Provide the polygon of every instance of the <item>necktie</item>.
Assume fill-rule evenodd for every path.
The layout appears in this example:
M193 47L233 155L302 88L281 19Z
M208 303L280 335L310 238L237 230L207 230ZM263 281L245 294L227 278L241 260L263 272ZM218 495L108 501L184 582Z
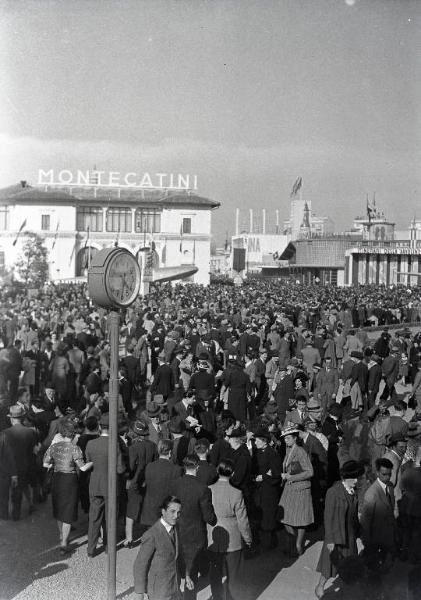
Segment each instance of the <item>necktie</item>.
M390 505L392 505L392 496L391 498L390 490L388 486L386 486L386 497Z
M175 547L175 530L173 526L169 532L170 537L173 544Z

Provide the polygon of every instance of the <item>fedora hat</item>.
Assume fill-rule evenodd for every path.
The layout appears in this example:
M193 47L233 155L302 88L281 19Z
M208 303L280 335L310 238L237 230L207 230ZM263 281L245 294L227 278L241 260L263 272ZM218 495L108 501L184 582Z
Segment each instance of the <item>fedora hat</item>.
M283 437L289 435L294 434L298 434L300 431L296 425L290 425L283 429L280 435Z
M362 360L363 358L363 353L359 351L355 351L355 350L351 352L351 357L353 357Z
M13 405L9 407L9 412L7 416L10 418L16 418L14 419L24 418L26 414L26 412L23 406L19 405Z
M146 406L147 414L150 417L155 417L159 415L161 411L161 406L154 401L150 401Z
M149 435L149 427L147 423L141 420L138 420L133 423L132 428L133 433L134 433L139 436L145 436Z

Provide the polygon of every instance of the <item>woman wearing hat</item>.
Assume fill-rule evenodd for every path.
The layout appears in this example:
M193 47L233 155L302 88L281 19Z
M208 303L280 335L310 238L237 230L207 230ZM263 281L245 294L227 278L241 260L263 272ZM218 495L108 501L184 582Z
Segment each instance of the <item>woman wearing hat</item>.
M348 558L358 556L357 539L359 526L358 517L358 502L355 490L358 479L363 473L365 469L357 462L352 460L344 463L340 471L341 481L336 482L327 492L325 502L324 521L325 537L319 561L316 569L320 574L319 582L315 590L316 596L320 599L324 594L324 587L328 579L337 575L338 567Z
M44 456L43 466L48 469L53 468L52 493L53 515L57 521L60 535L60 552L65 555L68 551L68 540L72 522L77 521L78 491L78 485L77 468L85 472L91 467L93 463L85 463L81 449L73 443L75 432L75 427L72 421L64 418L59 424L60 441L51 445Z
M290 426L282 431L286 446L286 455L283 464L282 479L285 483L279 504L283 511L281 521L285 526L286 532L295 538L296 551L300 556L303 552L303 547L305 528L314 522L314 517L311 493L311 479L314 473L310 459L302 445L299 434L299 429L295 426Z

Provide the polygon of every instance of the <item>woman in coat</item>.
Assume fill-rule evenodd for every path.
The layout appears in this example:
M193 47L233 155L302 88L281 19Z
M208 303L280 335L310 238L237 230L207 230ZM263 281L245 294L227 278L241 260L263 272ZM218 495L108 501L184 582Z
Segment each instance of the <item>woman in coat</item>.
M208 526L208 545L210 564L210 575L209 575L212 597L216 599L229 597L233 600L241 600L244 596L244 590L242 584L243 576L243 544L250 546L252 542L251 531L242 492L230 484L229 480L234 471L233 462L227 459L219 463L218 470L219 480L210 487L212 495L212 503L217 519L216 526ZM226 573L226 590L224 590L223 579Z
M249 376L244 372L241 359L237 359L237 357L229 358L229 367L223 372L222 379L223 383L220 394L221 399L224 399L225 392L228 388L228 400L226 408L231 411L237 422L244 422L247 418L247 404L249 395L251 391L251 384Z
M325 502L324 520L325 538L316 571L320 572L320 579L315 591L317 597L321 598L324 593L324 587L328 579L337 575L338 567L345 559L358 556L357 541L359 524L358 519L358 502L355 490L358 479L364 472L364 468L357 461L347 461L340 470L341 481L336 482L327 492Z
M303 547L305 528L314 522L313 506L311 492L311 479L313 475L313 468L309 456L302 446L299 434L299 429L295 426L289 426L280 434L284 437L286 448L286 453L283 465L282 479L285 482L279 505L283 510L281 521L285 526L286 531L295 539L296 550L299 556L304 552Z

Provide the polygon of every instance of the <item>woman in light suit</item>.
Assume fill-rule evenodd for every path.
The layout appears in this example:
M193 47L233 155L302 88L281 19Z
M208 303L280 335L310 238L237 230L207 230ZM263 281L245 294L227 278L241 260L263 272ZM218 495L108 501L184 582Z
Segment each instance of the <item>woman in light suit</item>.
M227 575L226 585L232 600L241 600L245 596L241 585L243 560L243 540L248 547L252 542L251 532L242 492L231 485L229 480L234 470L233 462L227 459L220 462L218 468L219 480L210 487L212 495L212 502L217 519L217 523L214 527L208 526L208 538L210 562L210 584L213 598L217 599L225 597L222 582L224 571Z

